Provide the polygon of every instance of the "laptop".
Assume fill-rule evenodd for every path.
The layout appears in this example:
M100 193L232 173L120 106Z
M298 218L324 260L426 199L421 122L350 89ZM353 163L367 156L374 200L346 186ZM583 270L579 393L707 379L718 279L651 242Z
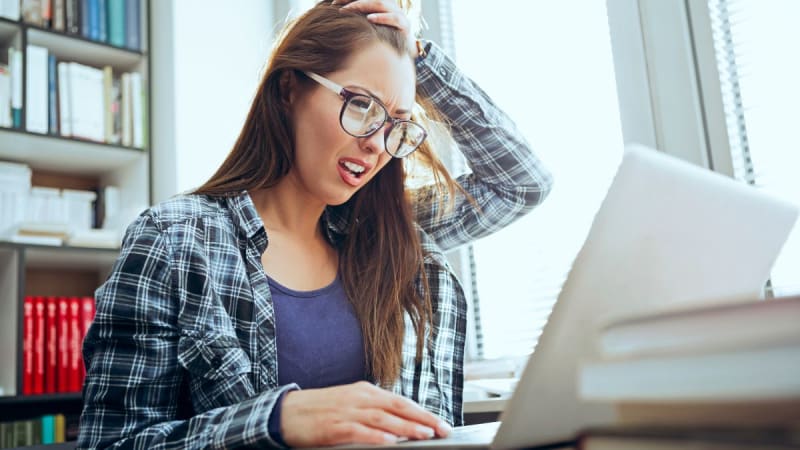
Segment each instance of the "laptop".
M770 196L752 187L640 145L629 145L626 149L616 175L594 220L587 238L576 258L544 330L498 423L457 427L449 438L424 441L407 441L394 446L413 448L517 448L546 445L555 448L574 440L578 431L591 426L610 425L616 417L611 405L582 402L577 396L578 363L598 356L593 338L596 318L615 313L641 311L676 304L738 301L759 298L774 262L797 219L798 207Z

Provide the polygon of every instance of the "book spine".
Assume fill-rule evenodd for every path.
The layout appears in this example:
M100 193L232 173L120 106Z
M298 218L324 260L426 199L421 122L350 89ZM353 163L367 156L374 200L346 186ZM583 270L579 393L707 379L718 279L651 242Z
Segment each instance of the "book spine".
M57 64L55 55L51 53L48 56L48 125L49 133L56 136L59 132L58 127L57 88Z
M65 0L53 0L53 30L64 32L66 28L65 25Z
M67 32L73 34L80 34L80 23L81 23L79 14L80 14L79 8L81 0L65 0L65 24Z
M121 77L121 131L122 129L121 140L123 146L129 147L133 144L132 121L131 75L128 73L123 73Z
M33 352L34 356L33 385L32 389L34 394L40 394L44 393L45 347L45 322L46 316L45 309L44 298L40 297L34 297L34 337Z
M54 443L61 443L65 442L65 416L62 414L56 414L54 421Z
M58 329L57 325L58 313L58 308L57 299L49 296L46 300L46 309L47 313L46 322L46 346L45 389L45 393L53 393L58 392L57 378L58 356Z
M83 342L88 332L90 326L94 318L95 312L95 302L93 297L83 297L81 300L81 316L80 320L81 324L81 351L83 346ZM80 358L79 367L80 384L82 387L86 373L82 358Z
M113 69L109 66L105 66L103 69L103 96L104 106L103 110L104 116L104 139L108 144L113 142L114 127L113 106Z
M0 448L11 448L13 437L13 427L11 423L0 423Z
M12 21L18 21L20 17L20 0L4 0L2 11L2 16Z
M143 108L143 93L142 78L141 74L137 72L130 73L131 91L131 114L133 138L132 143L135 148L144 148L144 128L143 123L144 119Z
M69 332L70 336L69 341L70 367L69 365L70 392L77 392L81 391L82 381L80 378L80 371L79 367L82 365L81 350L81 345L82 338L81 334L80 317L81 302L79 297L73 297L69 299Z
M80 18L80 25L81 35L86 38L91 39L90 22L90 17L91 13L90 8L90 0L78 0L80 4L79 8L80 12L79 16Z
M0 127L11 127L13 123L11 116L11 78L10 67L0 64L0 109Z
M100 31L99 0L88 0L89 31L89 38L96 41L100 40Z
M33 353L34 331L34 297L26 296L23 303L23 395L29 395L33 393L33 377L34 357Z
M23 87L23 66L22 51L9 47L9 67L11 75L11 103L13 128L22 128Z
M72 137L71 100L71 91L69 63L61 61L58 65L58 85L59 107L59 118L60 132L62 136L68 137Z
M36 26L41 27L43 26L42 11L42 5L41 0L22 0L22 17L24 22Z
M54 416L50 415L46 415L41 418L41 444L51 444L55 442Z
M27 421L27 425L28 439L29 445L37 445L41 444L42 428L42 424L41 419L32 419Z
M107 0L96 0L98 4L99 40L103 42L108 42L108 27Z
M59 355L58 364L58 374L57 378L58 384L58 392L69 392L70 385L69 376L69 367L70 361L69 356L69 304L66 297L58 297L58 337L59 335L58 348Z
M52 5L51 0L41 0L42 27L47 28L52 28Z
M11 447L21 447L31 445L30 441L27 438L27 429L26 425L27 421L15 421L14 424L13 434L13 438Z
M26 76L26 102L25 109L26 129L31 132L43 134L48 133L48 51L46 48L33 45L27 45L26 64L27 69Z
M108 0L107 8L108 12L108 17L109 39L110 44L119 47L124 47L126 43L125 16L125 0Z
M140 50L140 0L125 0L126 28L126 44L128 48L135 50Z

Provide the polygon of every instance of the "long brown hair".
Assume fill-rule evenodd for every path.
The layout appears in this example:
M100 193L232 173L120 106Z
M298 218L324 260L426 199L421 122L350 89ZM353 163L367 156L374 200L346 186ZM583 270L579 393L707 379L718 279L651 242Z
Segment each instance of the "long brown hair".
M416 360L421 359L432 317L431 295L424 269L424 257L411 206L411 192L406 190L406 173L402 159L393 159L341 207L350 215L349 230L339 245L339 267L345 290L361 323L369 375L374 381L389 387L399 375L404 333L404 313L409 315L417 336ZM286 26L272 54L242 130L231 152L213 176L194 193L212 196L226 196L273 186L290 171L294 161L293 129L288 101L290 89L307 89L310 83L302 72L310 71L324 75L340 70L351 54L375 42L385 42L400 54L408 54L405 37L395 29L370 23L363 15L345 10L323 1ZM453 198L458 188L427 142L411 156L431 172L435 181L434 189L442 193L441 198ZM418 109L413 120L426 121L426 113ZM418 103L424 104L425 100L417 96ZM436 114L428 109L427 116ZM417 291L417 281L423 289Z

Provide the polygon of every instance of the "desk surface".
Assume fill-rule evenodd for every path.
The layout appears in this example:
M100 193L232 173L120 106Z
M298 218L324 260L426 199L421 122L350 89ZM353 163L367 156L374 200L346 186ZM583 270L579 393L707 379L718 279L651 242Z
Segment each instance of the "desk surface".
M499 413L503 411L510 397L498 397L496 398L492 398L473 400L468 400L464 402L463 410L465 414L474 413L485 413L489 412L494 413Z

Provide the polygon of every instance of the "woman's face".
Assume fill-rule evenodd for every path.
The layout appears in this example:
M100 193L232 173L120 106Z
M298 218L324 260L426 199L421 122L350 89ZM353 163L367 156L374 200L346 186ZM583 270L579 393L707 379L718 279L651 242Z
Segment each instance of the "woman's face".
M292 99L292 111L295 128L295 162L288 176L303 190L326 205L338 205L344 203L359 189L367 183L390 161L391 157L385 150L384 135L389 123L369 137L357 138L346 133L340 126L339 116L344 100L332 91L314 82L311 88ZM324 75L328 79L354 92L370 94L382 101L391 116L400 119L409 119L415 96L415 74L411 57L399 54L387 44L379 42L354 53L342 70Z

